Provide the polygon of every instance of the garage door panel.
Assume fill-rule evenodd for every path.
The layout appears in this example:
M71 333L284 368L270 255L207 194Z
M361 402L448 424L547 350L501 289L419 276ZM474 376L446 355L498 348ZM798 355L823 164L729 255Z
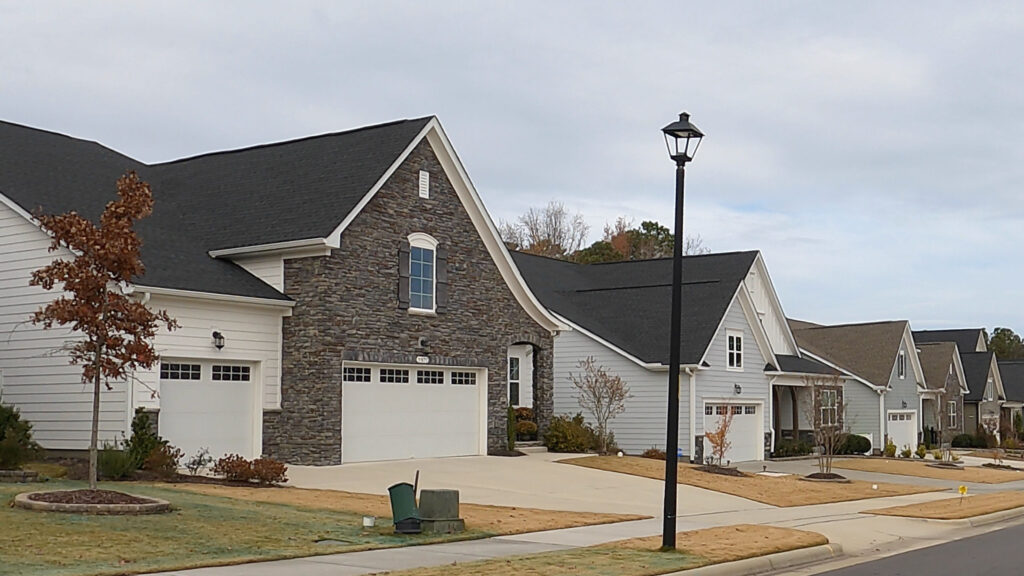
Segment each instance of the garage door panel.
M373 461L422 457L435 457L479 454L481 421L480 386L450 385L450 375L446 375L446 384L417 384L413 368L409 384L399 384L368 382L343 382L342 403L342 426L343 462Z
M728 411L739 407L739 414L733 414L727 438L731 445L724 459L735 462L758 460L763 460L763 442L762 431L763 406L755 404L716 403L709 400L705 406L727 406ZM704 416L704 428L705 434L716 429L722 416L717 414L713 408L713 414ZM704 451L705 457L710 456L713 449L705 436L704 443Z
M202 448L208 448L212 457L219 458L226 454L239 454L249 458L258 456L254 451L255 385L253 381L212 381L211 376L211 365L204 363L201 368L202 379L198 380L161 379L160 400L159 433L173 445L183 451L186 456L192 456Z

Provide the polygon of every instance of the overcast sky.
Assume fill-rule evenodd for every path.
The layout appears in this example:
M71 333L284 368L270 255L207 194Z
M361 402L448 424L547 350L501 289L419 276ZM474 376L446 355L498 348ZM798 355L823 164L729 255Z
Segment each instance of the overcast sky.
M827 323L909 318L915 328L1001 325L1024 331L1024 73L1024 10L1021 3L893 2L451 2L193 3L59 3L0 1L0 118L94 140L148 163L435 113L440 118L496 222L555 199L586 216L596 240L604 224L622 216L671 224L674 178L659 130L685 108L708 137L687 172L686 227L715 251L761 249L788 316Z

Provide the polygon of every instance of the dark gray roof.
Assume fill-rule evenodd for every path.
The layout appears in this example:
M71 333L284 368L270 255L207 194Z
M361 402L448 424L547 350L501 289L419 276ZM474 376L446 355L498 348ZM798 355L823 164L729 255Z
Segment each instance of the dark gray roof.
M964 399L970 401L982 401L990 371L993 354L992 352L965 352L961 351L961 361L967 382L969 393L964 396Z
M830 375L840 375L841 373L833 368L810 358L806 358L790 355L775 355L779 365L778 370L782 372L805 374ZM773 371L774 368L770 364L766 366L766 371Z
M813 327L794 330L794 335L800 347L817 356L823 358L877 386L883 387L887 386L908 321L886 321L882 322Z
M1024 402L1024 360L999 360L998 365L1000 375L1006 396L1007 401Z
M107 202L115 198L115 180L127 170L135 170L153 187L154 214L137 226L143 243L143 261L149 265L139 284L171 288L287 300L285 296L231 262L208 257L209 250L326 237L347 216L433 117L427 117L237 150L213 153L156 165L146 165L96 143L0 121L0 191L28 212L62 213L73 209L95 221Z
M983 332L983 328L973 328L969 329L929 330L912 331L912 333L915 343L955 342L961 353L965 353L976 352L979 340Z
M514 252L512 256L528 285L545 307L645 362L669 364L670 313L672 260L661 259L595 264L578 264L522 253ZM739 286L758 256L756 250L685 257L683 267L683 294L681 360L682 364L696 364L700 362Z

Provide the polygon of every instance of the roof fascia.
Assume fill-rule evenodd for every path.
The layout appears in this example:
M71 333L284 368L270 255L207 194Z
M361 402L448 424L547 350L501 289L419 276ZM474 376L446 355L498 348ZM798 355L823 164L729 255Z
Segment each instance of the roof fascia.
M903 337L904 342L907 348L910 353L912 365L914 368L916 380L919 388L927 388L922 367L917 352L917 348L913 339L909 321L905 322L905 329Z
M785 334L793 348L799 355L799 346L793 334L787 317L784 312L779 298L774 286L761 252L758 249L755 261L755 265L759 265L762 276L765 280L768 287L771 300L781 318L781 322L784 326Z
M1004 390L1000 372L998 368L998 365L996 357L992 352L990 364L989 373L994 375L994 382L996 383L997 391L997 398L999 399L1006 400L1005 390Z
M874 391L882 391L886 390L886 387L874 385L865 379L842 367L834 363L803 348L799 348L801 354L805 354L811 358L835 369L846 375L850 379L857 381L867 386Z
M962 394L966 395L970 392L957 344L954 341L953 361L958 378L961 384L960 387Z
M612 351L636 364L642 368L654 371L668 371L668 365L660 363L653 363L644 361L602 338L589 330L582 327L561 315L551 312L554 316L573 330L577 331ZM698 366L690 365L682 365L685 367L698 368Z
M752 330L760 348L764 360L774 366L778 366L778 361L776 356L770 345L769 339L759 318L755 307L749 292L747 289L745 281L741 281L738 293L738 297L746 319ZM706 356L709 351L705 351Z
M12 199L0 192L0 202L9 208L30 223L37 227L40 227L40 222L25 210Z
M208 251L208 255L215 258L238 256L265 255L279 254L283 256L298 255L307 256L311 248L318 252L320 248L328 255L331 248L326 239L320 238L305 239L273 243L231 248Z
M159 295L206 300L233 302L243 304L293 309L296 303L292 301L277 300L273 299L196 291L141 285L131 285L127 293L136 291Z

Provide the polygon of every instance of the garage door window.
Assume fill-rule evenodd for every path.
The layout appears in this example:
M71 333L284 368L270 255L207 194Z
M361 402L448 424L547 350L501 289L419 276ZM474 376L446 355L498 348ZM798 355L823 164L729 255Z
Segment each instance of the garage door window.
M732 415L742 415L743 413L743 407L741 406L733 406L731 409Z
M409 370L405 369L388 369L382 368L380 371L380 381L383 383L409 383Z
M444 384L444 371L424 370L417 370L417 384Z
M238 365L212 365L212 380L217 381L250 381L250 367Z
M453 371L451 374L451 384L456 385L463 385L476 386L476 373L472 372L459 372Z
M370 368L356 367L345 367L343 371L343 382L370 382L372 373Z
M201 366L197 364L165 363L161 363L160 368L160 378L167 380L201 380Z

